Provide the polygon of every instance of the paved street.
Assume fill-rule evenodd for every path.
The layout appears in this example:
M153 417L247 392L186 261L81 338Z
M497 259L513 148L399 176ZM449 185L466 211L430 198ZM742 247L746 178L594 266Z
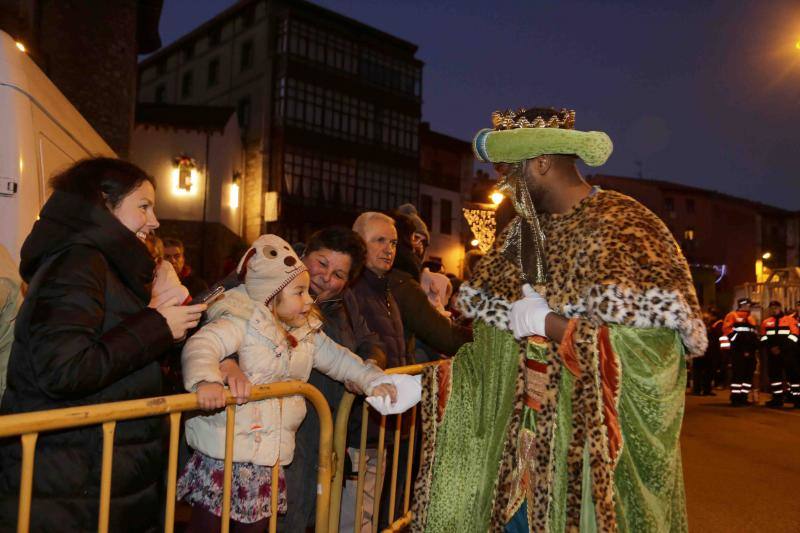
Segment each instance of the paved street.
M800 416L800 410L785 408L779 411L762 407L731 408L727 403L727 394L717 390L717 397L700 397L688 396L682 436L682 447L690 532L788 532L797 533L800 529ZM761 401L768 399L769 395L762 395Z

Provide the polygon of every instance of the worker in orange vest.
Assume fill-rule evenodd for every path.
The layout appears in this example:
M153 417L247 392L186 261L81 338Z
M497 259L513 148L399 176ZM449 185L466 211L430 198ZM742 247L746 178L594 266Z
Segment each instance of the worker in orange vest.
M780 302L772 301L769 305L768 312L769 316L761 322L761 344L765 349L767 359L770 384L771 399L766 405L770 407L782 407L785 399L791 400L793 396L789 379L784 383L784 372L788 375L791 364L791 359L796 358L799 334L797 317L790 315L784 315Z
M784 359L784 368L789 384L789 392L788 396L795 408L800 408L800 344L795 343L793 350L787 353ZM792 320L795 327L795 331L800 331L800 301L797 301L793 313L787 314L787 318ZM796 332L795 335L800 337ZM788 395L784 394L785 398Z
M740 406L749 404L748 398L752 387L753 374L756 366L756 358L759 345L758 325L750 313L752 302L747 298L742 298L737 301L737 310L728 313L723 322L723 335L720 339L720 349L729 350L731 365L730 401L732 406Z

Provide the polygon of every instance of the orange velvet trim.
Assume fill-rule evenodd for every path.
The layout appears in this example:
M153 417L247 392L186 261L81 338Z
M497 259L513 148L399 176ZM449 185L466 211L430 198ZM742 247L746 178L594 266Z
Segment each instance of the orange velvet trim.
M574 335L577 324L577 319L574 318L569 321L563 337L558 349L558 354L561 358L564 365L575 377L580 377L581 373L580 367L578 363L578 358L575 350L574 339Z
M447 360L437 366L437 370L436 375L438 382L437 415L437 424L441 424L444 414L445 409L451 390L451 382L452 360Z
M607 428L609 444L609 452L612 460L616 460L621 447L622 439L617 408L617 400L620 390L620 370L610 340L608 327L602 326L598 333L599 361L603 403L604 422Z

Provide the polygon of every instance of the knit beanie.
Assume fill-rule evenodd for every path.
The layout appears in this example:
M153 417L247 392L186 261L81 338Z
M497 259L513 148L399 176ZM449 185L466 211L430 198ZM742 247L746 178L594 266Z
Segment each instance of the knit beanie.
M266 305L276 295L301 273L308 270L288 243L276 235L269 234L260 236L248 250L239 263L237 270L251 299L262 302Z
M406 203L397 208L398 212L407 216L413 221L416 232L424 235L428 242L430 242L430 234L424 221L419 216L416 207L410 203Z

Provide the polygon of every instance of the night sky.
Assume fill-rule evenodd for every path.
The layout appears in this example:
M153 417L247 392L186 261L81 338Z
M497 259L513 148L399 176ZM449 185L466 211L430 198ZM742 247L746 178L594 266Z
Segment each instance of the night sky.
M616 148L606 166L584 171L629 176L657 179L704 187L794 210L800 209L800 172L798 168L800 112L800 2L793 0L693 0L689 1L661 0L516 0L314 0L318 4L419 45L417 57L423 61L423 118L433 129L468 141L478 129L490 126L490 114L494 109L525 106L556 106L576 109L578 129L607 131ZM232 0L165 0L161 23L162 40L166 45L232 4Z

